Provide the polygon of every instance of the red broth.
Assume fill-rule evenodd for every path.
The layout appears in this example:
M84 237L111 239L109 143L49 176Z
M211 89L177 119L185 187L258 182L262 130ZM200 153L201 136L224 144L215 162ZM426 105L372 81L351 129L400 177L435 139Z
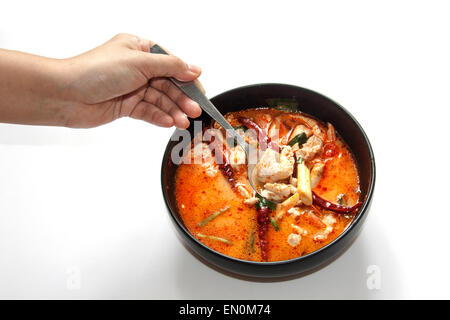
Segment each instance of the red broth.
M232 166L232 171L235 184L231 183L219 168L211 155L204 164L180 164L176 176L176 198L179 211L188 230L200 241L212 249L235 258L254 261L277 261L295 258L312 252L324 246L338 237L351 222L358 209L346 213L330 211L314 202L310 206L300 203L281 215L281 204L269 212L268 217L272 222L263 227L258 219L258 209L255 203L246 204L244 200L252 198L253 192L247 178L246 164ZM321 180L312 190L317 196L348 209L358 203L360 195L358 170L351 151L346 144L334 131L332 127L302 113L285 112L274 109L248 109L237 112L229 113L225 116L232 126L241 126L240 118L252 119L270 138L274 126L279 129L279 138L272 140L282 147L291 140L294 129L301 124L321 139L322 145L313 157L304 162L310 171L314 165L324 164ZM231 146L226 146L224 153L230 162L230 152ZM205 222L207 218L221 209L225 211ZM290 184L287 179L282 186ZM220 128L216 123L212 127ZM247 191L242 193L242 187Z

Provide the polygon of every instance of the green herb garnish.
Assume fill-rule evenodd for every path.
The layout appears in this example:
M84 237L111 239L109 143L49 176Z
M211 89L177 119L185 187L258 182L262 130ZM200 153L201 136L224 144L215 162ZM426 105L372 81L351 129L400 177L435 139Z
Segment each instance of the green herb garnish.
M305 160L301 157L298 157L297 160L297 164L302 164L304 161Z
M234 127L232 127L236 130L242 129L244 132L248 130L248 128L246 126L242 125L238 125Z
M257 193L256 196L257 196L259 200L257 204L258 209L263 209L261 208L267 207L272 210L275 210L276 206L277 205L273 202L261 196Z
M298 103L296 99L286 98L272 98L270 99L266 99L267 104L272 108L282 111L287 112L296 112L298 108Z
M215 212L209 216L199 223L198 224L199 227L201 227L203 226L215 218L229 209L229 206L227 206Z
M216 241L219 241L224 243L228 245L232 244L231 243L230 241L224 238L219 237L215 236L200 234L202 233L197 233L197 236L200 238L204 238Z
M278 232L279 231L279 227L277 222L276 221L272 216L270 219L270 221L275 230L276 231Z
M288 142L288 145L292 147L293 146L297 143L299 144L299 148L300 147L307 141L307 136L305 132L303 132L297 135Z
M339 194L337 197L338 204L341 205L347 205L346 196L345 194Z
M255 232L252 232L250 239L250 249L251 253L254 253L255 251L254 245L255 241Z

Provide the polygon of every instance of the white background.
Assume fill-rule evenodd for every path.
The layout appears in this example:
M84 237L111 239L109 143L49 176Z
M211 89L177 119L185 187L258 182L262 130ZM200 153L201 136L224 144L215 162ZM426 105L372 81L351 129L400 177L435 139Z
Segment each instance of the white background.
M157 128L138 121L123 119L103 127L88 130L0 125L0 298L134 298L139 299L186 298L297 298L448 298L450 260L448 246L450 218L447 185L449 174L448 120L450 71L449 4L444 1L270 1L47 1L3 1L0 10L0 47L60 58L76 55L100 44L119 32L133 33L159 42L186 61L203 67L202 81L209 97L241 85L265 82L282 82L306 87L324 93L350 110L365 129L373 145L377 163L377 183L372 209L360 236L339 259L317 272L294 280L268 283L250 282L229 277L207 267L186 251L175 235L164 205L160 189L160 165L165 146L173 130ZM368 290L367 267L377 265L381 271L381 290ZM73 280L79 276L79 286Z

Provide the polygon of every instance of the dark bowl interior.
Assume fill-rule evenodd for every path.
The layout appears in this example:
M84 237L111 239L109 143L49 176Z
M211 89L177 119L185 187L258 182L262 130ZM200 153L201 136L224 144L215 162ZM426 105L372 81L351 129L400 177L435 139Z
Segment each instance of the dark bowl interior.
M298 110L311 115L323 121L332 123L340 136L344 139L351 149L355 157L359 169L361 190L362 207L352 223L339 237L329 244L310 254L294 259L275 262L254 262L237 259L224 255L209 248L198 241L188 232L181 219L177 208L175 196L175 177L177 166L171 160L171 151L178 141L169 141L163 158L161 175L163 195L176 230L184 244L200 258L222 270L243 276L261 278L273 278L290 276L311 271L330 261L345 249L357 234L366 217L371 202L375 180L375 163L373 153L369 141L362 128L349 112L332 100L316 92L300 87L283 84L257 84L234 89L221 94L211 99L214 105L224 114L228 112L250 108L270 106L270 99L287 99L298 103ZM200 119L206 124L210 125L211 119L207 114L203 113ZM193 127L192 122L188 130L193 137Z

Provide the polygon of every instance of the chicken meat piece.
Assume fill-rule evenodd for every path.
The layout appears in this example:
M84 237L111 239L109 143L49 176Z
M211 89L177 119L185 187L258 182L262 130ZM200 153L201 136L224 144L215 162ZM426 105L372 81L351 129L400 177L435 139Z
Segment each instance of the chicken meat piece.
M331 214L329 214L322 219L322 221L325 225L326 226L325 230L318 233L314 236L313 240L316 241L322 241L327 239L329 234L332 232L333 232L334 228L333 226L335 225L337 221L335 217Z
M269 200L277 201L282 201L287 199L290 195L294 194L297 190L297 188L293 186L288 184L278 183L266 183L264 186L265 193L268 197Z
M244 202L245 204L250 205L256 205L254 204L258 203L259 199L256 197L250 197L252 198L245 199Z
M297 158L302 158L306 161L310 160L316 156L321 150L323 145L323 140L317 136L316 135L312 135L303 145L299 150L297 150L295 154L296 154Z
M307 230L299 226L292 224L291 223L292 228L300 235L306 235L308 234Z
M264 183L271 183L286 179L287 179L293 174L295 159L292 150L290 146L285 146L280 153L269 148L265 152L256 166L256 176L258 180Z
M264 198L269 200L272 201L278 202L282 200L277 194L271 191L264 189L259 193L264 197Z
M252 197L250 192L248 191L246 186L244 184L240 183L239 183L235 185L237 186L236 187L239 192L242 196L243 197L247 199Z
M291 208L287 211L289 215L292 215L296 217L297 216L299 216L303 214L303 212L301 212L299 208L294 207L292 208Z
M301 240L301 235L292 233L288 236L287 242L293 247L294 247L300 244Z
M235 147L230 149L229 160L230 165L235 169L239 167L240 165L244 165L246 162L246 156L244 150L239 146L235 146Z

